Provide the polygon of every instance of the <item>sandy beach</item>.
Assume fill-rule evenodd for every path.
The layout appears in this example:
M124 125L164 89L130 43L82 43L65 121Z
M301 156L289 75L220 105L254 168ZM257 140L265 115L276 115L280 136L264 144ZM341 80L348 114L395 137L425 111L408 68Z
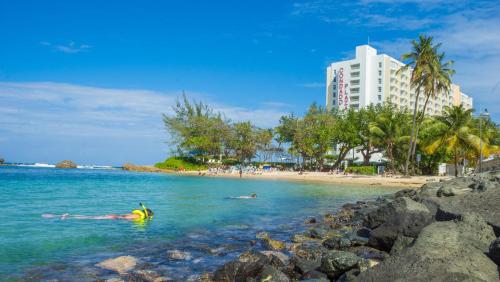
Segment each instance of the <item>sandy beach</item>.
M326 172L304 172L302 175L297 172L274 171L272 172L264 172L256 174L243 174L243 178L260 179L285 180L290 181L296 181L319 182L337 184L356 184L380 186L402 187L409 188L419 188L424 184L428 182L438 181L442 179L448 179L448 177L430 176L416 176L408 177L398 176L386 177L380 176L348 175L330 174ZM200 177L228 177L239 178L239 174L235 173L211 173L207 171L202 171ZM177 174L186 175L199 176L199 172L193 171L186 171L184 172L176 172Z

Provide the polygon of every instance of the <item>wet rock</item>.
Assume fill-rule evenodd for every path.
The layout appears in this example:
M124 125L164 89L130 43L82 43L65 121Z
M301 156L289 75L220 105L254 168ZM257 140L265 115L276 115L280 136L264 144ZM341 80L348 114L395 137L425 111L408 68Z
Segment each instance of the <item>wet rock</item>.
M95 265L98 267L109 270L117 272L121 274L127 273L129 271L133 270L136 266L138 262L139 261L135 258L131 256L122 256L118 257L105 260Z
M270 237L268 233L266 232L260 232L256 234L256 239L266 239Z
M275 257L280 260L282 264L288 264L290 258L289 257L289 256L281 252L273 251L263 251L259 252L261 253L271 260Z
M262 271L257 277L256 281L275 282L289 282L290 280L284 273L277 269L271 266L264 266L262 270Z
M362 258L367 259L377 260L379 261L384 260L390 255L387 253L368 246L358 246L349 249L349 252L351 252Z
M322 258L321 263L321 271L327 274L330 279L334 279L337 278L345 272L350 270L357 266L357 265L362 259L354 254L349 252L335 250L331 250L326 253Z
M350 240L346 238L342 238L335 237L328 239L323 242L322 245L328 249L332 249L343 250L349 248L352 244Z
M363 225L369 228L373 229L383 224L389 219L394 217L399 214L404 213L419 213L421 212L426 213L430 213L426 206L410 199L406 197L401 197L394 200L394 201L384 205L377 209L369 213L365 219Z
M270 238L268 238L264 240L263 243L266 249L276 251L280 251L285 249L286 247L285 243L281 241L272 239Z
M292 242L296 243L300 243L313 239L302 234L294 234L291 239Z
M308 235L310 238L317 239L322 239L327 235L328 231L323 228L310 228L308 231Z
M327 282L331 281L329 280L327 275L319 271L313 270L303 275L301 280L299 281L305 282L303 281L316 282Z
M247 278L254 278L258 276L262 271L264 265L258 262L250 262L232 261L223 265L222 267L215 271L213 279L216 281L224 282L241 281L247 281Z
M393 245L391 249L390 254L393 255L399 252L400 252L407 247L411 245L412 242L413 244L414 239L413 237L409 237L401 235L402 236L398 236Z
M313 259L305 259L298 257L293 257L291 262L292 262L294 266L294 270L302 275L309 272L319 269L321 265L321 259L320 257Z
M499 266L500 266L500 238L497 238L496 240L491 243L488 254L491 259Z
M369 238L370 237L371 229L364 227L361 228L356 231L356 235L360 236L361 237Z
M384 251L390 251L394 243L398 236L405 236L415 238L423 228L433 221L433 216L425 206L410 199L403 197L404 198L399 198L392 203L388 204L398 208L391 209L392 211L388 213L386 213L385 222L372 230L368 244L371 246ZM396 214L391 212L393 211L398 211Z
M173 281L171 278L163 276L152 270L138 270L124 276L126 281L136 281L157 282L162 282Z
M190 260L191 258L191 254L188 252L186 252L178 250L169 250L167 253L168 257L173 260Z
M455 221L439 222L434 222L423 229L413 244L399 253L388 258L375 267L359 274L358 281L406 281L410 276L412 281L498 281L499 274L496 265L484 254L483 245L493 237L493 231L485 222L475 215L469 215L464 218Z
M305 259L315 259L320 258L324 255L323 254L327 252L327 249L323 247L323 246L319 244L315 245L301 244L296 245L291 251L294 254L298 257Z
M239 255L238 260L238 261L243 262L253 262L251 263L259 262L263 264L265 264L269 263L269 258L265 254L251 250L243 253Z
M307 224L313 224L317 222L316 219L317 218L311 217L310 217L306 219L305 222Z

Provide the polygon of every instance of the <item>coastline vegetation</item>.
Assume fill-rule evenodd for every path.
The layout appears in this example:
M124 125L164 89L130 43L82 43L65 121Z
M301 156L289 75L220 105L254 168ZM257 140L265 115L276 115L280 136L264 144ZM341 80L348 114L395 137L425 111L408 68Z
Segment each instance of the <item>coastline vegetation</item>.
M312 103L303 117L292 114L282 116L276 128L260 128L249 122L233 122L220 113L201 102L191 101L184 94L173 109L173 115L163 115L164 124L170 135L170 143L176 148L175 157L155 166L173 169L195 170L214 165L249 164L258 161L263 165L277 156L289 167L292 162L297 170L331 171L341 168L348 162L352 173L371 174L377 169L370 161L374 153L383 153L387 170L393 173L416 174L436 174L440 163L454 163L456 175L460 166L476 168L481 155L485 157L499 153L500 131L493 121L472 115L473 110L467 110L461 105L445 107L442 116L426 116L427 103L431 97L450 91L453 61L445 61L445 54L439 50L442 44L433 44L433 37L421 36L417 40L412 40L412 51L401 57L408 63L399 70L398 75L411 69L411 86L416 92L413 112L398 107L387 101L381 105L371 105L362 109L330 110ZM422 107L418 108L420 95L424 96L425 101ZM359 152L363 159L354 159L354 151Z

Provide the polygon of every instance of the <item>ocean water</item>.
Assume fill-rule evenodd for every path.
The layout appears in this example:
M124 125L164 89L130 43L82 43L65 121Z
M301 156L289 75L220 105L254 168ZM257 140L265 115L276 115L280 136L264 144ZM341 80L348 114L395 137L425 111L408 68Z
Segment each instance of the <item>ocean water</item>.
M0 215L0 280L36 280L53 279L81 281L92 280L96 277L112 277L113 273L101 272L93 264L110 257L130 254L150 264L155 270L176 280L184 280L201 273L213 270L246 248L257 232L264 230L269 231L274 238L287 239L291 233L305 228L302 223L305 217L333 211L345 203L394 192L394 188L279 181L182 176L106 170L0 167L0 196L3 206ZM123 214L139 207L140 201L155 212L154 219L146 224L139 224L122 220L89 220L44 218L40 215L47 213L60 214L64 213L88 215ZM168 251L181 250L189 253L189 259L177 262L168 257ZM258 194L257 199L245 200L227 200L229 196L248 195L254 192Z

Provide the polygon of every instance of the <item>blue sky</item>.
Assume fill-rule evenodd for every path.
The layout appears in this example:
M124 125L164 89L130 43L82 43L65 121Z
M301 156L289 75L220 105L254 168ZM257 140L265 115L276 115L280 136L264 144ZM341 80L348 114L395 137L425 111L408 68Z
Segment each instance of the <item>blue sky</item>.
M165 158L168 154L167 135L162 126L161 113L168 113L177 96L184 90L190 97L203 100L235 120L251 120L260 126L275 126L281 115L291 112L302 114L311 102L325 103L325 68L329 62L352 57L356 45L369 43L380 51L398 58L409 49L409 41L422 33L433 35L450 58L456 61L454 82L460 84L464 92L473 96L476 108L488 108L494 120L500 120L500 1L403 0L309 1L121 1L0 1L0 155L9 161L48 162L69 159L88 164L121 164L128 161L140 164L150 164Z

